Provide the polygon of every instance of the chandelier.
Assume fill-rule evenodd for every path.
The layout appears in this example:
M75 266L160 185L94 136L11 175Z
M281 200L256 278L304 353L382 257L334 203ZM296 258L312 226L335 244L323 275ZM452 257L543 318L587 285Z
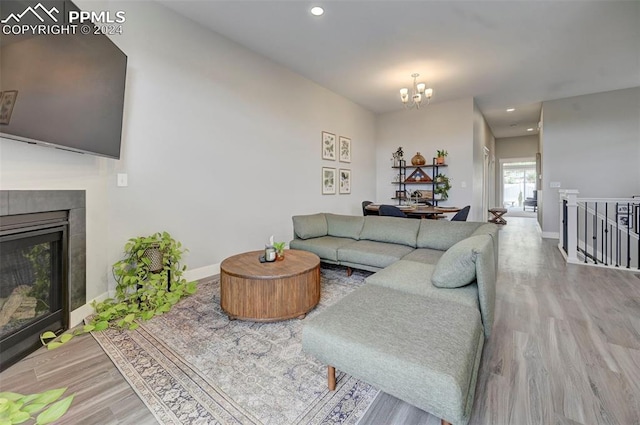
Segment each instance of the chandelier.
M405 88L400 89L401 100L403 105L406 109L412 109L414 108L419 109L423 101L426 97L426 104L428 105L430 100L433 95L433 88L426 88L426 84L421 82L417 84L417 77L419 76L418 72L411 75L413 77L413 81L412 96L409 95L409 89Z

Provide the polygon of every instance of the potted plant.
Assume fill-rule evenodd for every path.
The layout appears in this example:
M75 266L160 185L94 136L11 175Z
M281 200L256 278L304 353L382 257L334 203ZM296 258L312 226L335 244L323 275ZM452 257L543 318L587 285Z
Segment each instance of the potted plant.
M129 239L125 246L125 257L113 264L113 273L117 282L115 298L109 298L102 302L92 304L96 313L85 326L59 336L49 330L41 335L41 341L51 350L69 341L75 336L93 331L100 331L112 326L133 330L138 327L137 319L147 320L167 312L182 298L196 292L196 282L188 282L181 276L187 268L179 263L186 249L167 232L159 232L152 235Z
M285 259L284 258L284 254L285 242L274 242L273 245L276 251L276 260L280 261Z
M451 188L450 179L444 175L440 174L436 176L436 186L434 190L434 199L439 199L444 200L448 199L448 192Z
M60 400L59 399L68 388L58 388L40 393L25 395L12 392L0 392L0 423L5 424L19 424L31 420L35 420L35 425L42 425L55 422L65 414L69 408L75 396L75 394Z
M445 157L448 156L448 152L445 150L437 150L436 160L436 164L441 165L445 163Z

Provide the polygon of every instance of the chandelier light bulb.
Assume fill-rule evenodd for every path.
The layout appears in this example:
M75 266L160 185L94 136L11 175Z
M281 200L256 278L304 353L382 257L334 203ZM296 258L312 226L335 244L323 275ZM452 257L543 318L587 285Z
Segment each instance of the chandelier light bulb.
M401 101L406 109L420 109L423 100L426 99L426 104L429 104L429 101L433 95L433 88L427 88L426 83L422 82L417 82L418 73L413 73L411 76L413 79L412 89L410 94L408 88L404 88L400 89Z

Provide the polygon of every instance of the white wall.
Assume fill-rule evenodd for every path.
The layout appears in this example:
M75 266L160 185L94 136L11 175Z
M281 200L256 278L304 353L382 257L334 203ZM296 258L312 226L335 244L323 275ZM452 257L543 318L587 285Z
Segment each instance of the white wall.
M473 107L473 196L471 215L472 219L476 221L487 221L488 209L495 206L495 139L485 119L480 110L474 102ZM487 164L487 170L485 172L485 147L488 151ZM486 196L486 200L482 199Z
M538 135L529 135L531 136L526 136L503 138L499 138L495 140L496 159L519 158L535 158L535 156L538 151L539 143L539 139Z
M392 169L392 155L399 146L403 147L405 158L409 164L412 156L419 152L430 162L437 150L446 149L449 154L445 162L449 165L441 171L451 178L452 188L449 192L449 199L441 204L447 205L462 206L472 203L473 169L473 98L432 104L421 110L402 111L378 115L376 123L376 150L377 188L375 202L394 203L390 198L394 195L397 185L391 184L396 171ZM472 206L471 215L477 209ZM461 187L462 182L466 183L466 188ZM469 221L474 218L470 215Z
M544 206L542 227L545 236L554 236L559 230L558 189L550 188L550 182L560 182L563 188L580 190L580 197L626 197L640 193L640 87L628 89L587 95L551 101L543 103L544 119L544 132L541 142L543 146L543 177L542 181Z
M108 160L4 140L0 141L2 189L86 189L88 209L87 256L92 275L88 277L88 298L104 292L111 264L117 261L127 238L167 230L190 250L185 260L190 269L218 264L230 254L261 248L272 233L277 241L292 239L291 215L325 211L360 215L360 201L375 197L375 178L374 115L361 107L188 20L153 2L99 2L79 1L78 5L88 10L126 10L124 33L111 39L129 56L121 161ZM323 130L352 138L352 162L348 164L321 160L321 134ZM321 166L349 168L352 172L352 195L321 195ZM115 175L118 171L128 173L129 187L117 188Z

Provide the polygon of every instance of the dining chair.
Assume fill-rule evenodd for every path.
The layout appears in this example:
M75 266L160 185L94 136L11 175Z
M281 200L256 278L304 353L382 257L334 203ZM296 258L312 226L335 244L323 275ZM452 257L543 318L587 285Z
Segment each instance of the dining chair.
M367 206L373 203L372 201L362 201L362 208L363 214L364 216L371 215L376 215L378 214L374 211L367 210L366 207Z
M470 210L470 206L468 205L467 205L454 215L451 219L451 221L466 221Z
M405 218L408 216L398 208L396 206L388 205L381 205L379 208L379 215L382 216L402 217Z

